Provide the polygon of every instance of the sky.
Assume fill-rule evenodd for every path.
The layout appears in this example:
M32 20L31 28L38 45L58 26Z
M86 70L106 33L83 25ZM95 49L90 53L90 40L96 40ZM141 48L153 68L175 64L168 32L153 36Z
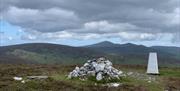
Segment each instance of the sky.
M129 43L139 44L149 46L153 46L157 45L164 46L180 46L180 0L0 0L0 46L12 45L26 43L51 43L68 45L75 46L80 46L87 45L104 41L109 41L120 44Z

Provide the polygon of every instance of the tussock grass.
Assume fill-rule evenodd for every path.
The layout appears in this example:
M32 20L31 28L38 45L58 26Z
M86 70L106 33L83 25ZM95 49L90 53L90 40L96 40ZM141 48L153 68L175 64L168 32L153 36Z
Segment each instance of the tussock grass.
M76 65L6 65L0 64L0 91L164 91L165 89L172 90L180 90L179 85L180 87L180 72L179 68L160 68L160 74L161 75L157 76L156 75L157 81L148 82L147 80L142 79L138 79L135 77L127 76L120 79L114 79L110 80L104 79L101 81L96 81L95 77L88 77L88 79L84 81L77 78L72 79L68 79L67 76L69 72L73 70ZM125 66L121 65L115 65L115 68L120 69L126 73L129 72L138 72L138 73L146 75L145 72L145 66L139 66L141 65L136 66L132 66L128 65ZM31 76L29 75L45 75L49 76L49 78L44 80L30 80L28 81L24 84L19 81L14 81L13 78L15 76L20 76L24 78L27 76ZM104 86L101 86L106 83L110 83L113 82L122 83L122 85L116 88L112 87Z

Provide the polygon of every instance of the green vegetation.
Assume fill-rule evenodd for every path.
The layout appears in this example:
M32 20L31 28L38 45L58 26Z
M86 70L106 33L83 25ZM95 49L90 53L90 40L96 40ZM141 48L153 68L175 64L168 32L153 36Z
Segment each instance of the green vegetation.
M81 64L85 62L86 60L102 56L106 57L114 63L112 64L117 64L138 65L143 65L147 64L148 56L149 52L150 52L154 51L158 53L158 62L160 66L169 67L180 67L180 57L179 53L180 49L179 47L148 47L141 45L130 44L130 43L119 45L121 44L115 44L108 42L103 42L97 44L81 47L75 47L62 45L43 43L33 43L17 45L8 46L0 47L0 63L12 63L10 64L17 63L21 63L28 64L26 63L33 64L31 63L38 64Z
M173 91L180 90L179 83L180 85L180 68L160 68L160 73L162 73L158 76L152 76L150 77L155 77L157 79L154 81L148 82L148 80L144 79L149 77L145 74L145 67L143 66L137 65L131 66L133 65L115 65L115 68L120 69L125 73L131 72L141 74L137 76L129 76L123 77L119 80L116 79L112 80L107 80L105 79L101 81L97 81L96 82L95 77L90 77L86 80L82 80L77 78L70 79L66 78L70 71L74 69L76 65L6 65L0 64L0 91L108 91L159 91L164 91L165 89ZM46 75L50 77L47 79L36 80L36 79L32 80L28 80L27 81L26 76L30 76L33 75ZM105 83L110 83L113 82L121 83L122 84L118 87L111 87L105 86ZM24 84L19 81L12 80L14 76L18 76L22 77L26 79ZM143 78L141 79L140 80L142 74Z
M164 69L160 69L161 76L170 77L180 77L180 69L173 68L175 69L171 68L173 69L165 68Z
M66 56L62 54L61 56L57 56L56 54L50 53L41 53L31 52L19 49L15 49L13 52L9 52L6 54L13 55L14 55L20 58L30 60L30 61L32 60L37 63L44 64L54 64L58 63L67 64L72 64L77 63L81 64L85 61L82 60L86 60L82 58L78 58L75 60L71 58L67 57ZM80 61L75 61L78 60ZM65 60L67 61L64 61Z

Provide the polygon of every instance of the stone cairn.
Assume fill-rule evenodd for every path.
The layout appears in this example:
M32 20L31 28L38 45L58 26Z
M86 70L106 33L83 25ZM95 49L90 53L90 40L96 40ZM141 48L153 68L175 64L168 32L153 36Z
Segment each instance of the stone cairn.
M95 76L97 81L99 81L103 79L103 78L114 79L119 79L120 75L121 77L122 71L120 71L116 69L113 66L112 68L112 63L108 60L103 57L99 57L101 58L90 60L88 60L83 66L79 68L80 67L76 67L73 71L69 73L68 78L74 78L78 77L83 78L87 78L89 76Z

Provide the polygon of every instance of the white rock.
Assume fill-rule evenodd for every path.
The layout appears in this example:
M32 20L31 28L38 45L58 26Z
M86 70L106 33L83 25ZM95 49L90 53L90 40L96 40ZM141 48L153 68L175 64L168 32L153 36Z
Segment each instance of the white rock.
M102 80L104 77L108 77L110 79L114 78L118 78L119 80L119 76L121 76L123 72L118 70L113 67L112 68L112 63L108 60L107 60L104 58L97 58L99 59L88 60L87 63L85 63L82 67L78 68L80 67L75 67L75 69L71 72L69 73L68 78L77 77L85 77L86 75L89 76L96 76L97 81L98 80ZM108 76L105 76L106 75Z
M76 69L78 72L79 68L80 67L75 67L75 71Z
M95 67L97 66L97 63L96 62L92 62L92 66Z
M99 65L98 63L95 67L95 70L96 72L103 71L105 67L105 64L101 63Z
M86 61L89 63L92 61L90 60Z
M25 83L25 80L22 80L21 83Z
M124 73L122 71L118 71L118 75L120 75Z
M112 66L112 63L108 60L106 61L105 62L107 66Z
M88 66L90 64L86 63L85 62L84 66Z
M79 75L77 70L74 70L71 72L70 73L68 76L68 78L76 77L80 76Z
M106 85L108 85L108 87L117 87L121 84L117 83L110 83Z
M121 84L118 83L114 83L113 85L112 83L112 86L117 87Z
M101 79L102 81L102 76L101 72L99 72L96 77L96 80L100 81Z
M47 76L27 76L28 79L47 79L49 77Z
M98 64L99 63L102 61L105 61L105 58L103 57L101 57L96 60Z
M13 77L14 80L21 81L22 79L22 77Z

